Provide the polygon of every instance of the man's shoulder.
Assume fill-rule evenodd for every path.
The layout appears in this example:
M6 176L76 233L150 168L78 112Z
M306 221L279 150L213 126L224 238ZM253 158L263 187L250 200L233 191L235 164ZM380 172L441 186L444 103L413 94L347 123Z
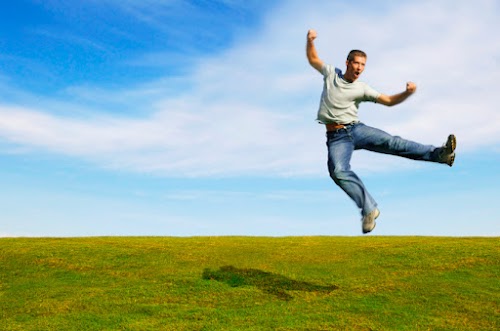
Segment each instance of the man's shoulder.
M322 74L326 76L334 74L341 76L342 76L342 70L330 64L324 63L322 69Z

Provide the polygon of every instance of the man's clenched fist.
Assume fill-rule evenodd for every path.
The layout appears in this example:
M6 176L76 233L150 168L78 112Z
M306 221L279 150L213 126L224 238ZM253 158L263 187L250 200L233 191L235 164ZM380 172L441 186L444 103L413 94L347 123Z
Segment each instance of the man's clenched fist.
M406 91L411 94L415 92L417 87L415 83L411 82L407 82L406 87Z
M310 29L308 32L307 37L308 41L312 41L317 38L317 33L314 29Z

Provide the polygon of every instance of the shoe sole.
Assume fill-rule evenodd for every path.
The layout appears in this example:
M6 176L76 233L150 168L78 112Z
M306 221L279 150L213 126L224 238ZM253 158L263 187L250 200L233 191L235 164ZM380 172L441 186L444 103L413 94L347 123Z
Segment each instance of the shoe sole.
M456 147L456 139L455 135L451 134L452 135L449 135L446 145L446 147L449 147L449 154L453 153L455 151Z
M449 149L450 158L448 162L446 163L451 167L452 167L455 159L455 155L454 152L456 148L456 139L455 135L452 134L448 137L446 145L447 149Z

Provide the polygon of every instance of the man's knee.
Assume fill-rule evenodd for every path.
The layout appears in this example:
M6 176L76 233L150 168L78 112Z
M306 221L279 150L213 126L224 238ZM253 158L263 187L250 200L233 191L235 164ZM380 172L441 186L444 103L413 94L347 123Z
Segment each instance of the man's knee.
M393 136L388 142L388 147L389 149L397 151L402 150L405 148L406 144L406 140L399 136Z
M338 185L340 185L341 181L349 179L350 175L352 172L347 170L339 169L332 169L330 168L329 170L330 176L334 182Z

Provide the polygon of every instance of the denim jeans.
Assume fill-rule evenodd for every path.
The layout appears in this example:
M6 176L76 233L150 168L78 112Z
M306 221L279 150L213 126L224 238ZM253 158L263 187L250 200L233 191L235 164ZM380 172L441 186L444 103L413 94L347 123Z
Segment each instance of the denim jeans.
M355 123L338 130L327 133L328 161L328 167L330 176L339 187L346 192L359 208L363 216L369 213L377 207L377 203L369 193L360 179L351 169L350 164L351 157L354 150L363 149L380 153L395 155L411 159L435 162L438 162L438 154L440 149L430 145L424 145L395 136L393 136L381 130L367 126L362 123Z

